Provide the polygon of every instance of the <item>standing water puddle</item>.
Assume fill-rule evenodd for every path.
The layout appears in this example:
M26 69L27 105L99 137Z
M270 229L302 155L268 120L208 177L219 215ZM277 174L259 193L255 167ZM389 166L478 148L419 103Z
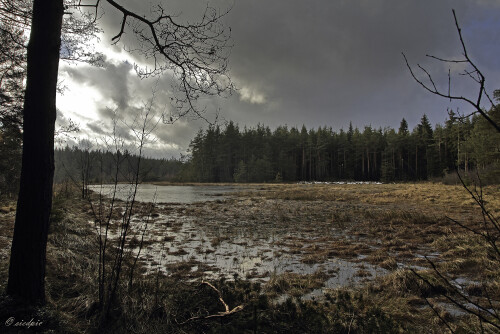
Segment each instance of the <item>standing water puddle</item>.
M372 279L377 276L387 274L386 270L370 264L352 262L338 258L329 257L315 263L304 263L302 256L283 245L279 241L287 236L284 231L268 229L245 228L245 222L237 222L238 228L229 228L226 223L216 226L202 224L193 217L187 217L177 213L167 215L161 215L150 224L144 237L144 245L141 251L141 258L145 261L149 273L160 271L168 275L180 270L187 279L217 279L221 277L231 279L237 276L254 281L267 282L272 276L288 273L306 275L321 272L325 274L324 288L334 288L356 284L367 278ZM320 294L322 290L314 290L312 294ZM137 231L142 230L138 225ZM135 249L136 255L139 248Z

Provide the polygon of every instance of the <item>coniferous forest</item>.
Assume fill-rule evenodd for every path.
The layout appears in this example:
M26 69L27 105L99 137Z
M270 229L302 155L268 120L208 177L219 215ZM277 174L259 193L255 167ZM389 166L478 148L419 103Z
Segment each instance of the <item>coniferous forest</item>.
M403 118L397 130L391 128L377 129L367 125L363 129L353 128L352 123L347 130L334 131L328 126L312 129L281 126L272 131L269 127L262 125L252 128L241 128L230 121L225 127L213 126L205 130L200 130L190 144L191 158L184 167L179 179L186 181L211 182L328 181L345 180L390 182L428 180L442 177L458 168L467 172L478 168L487 180L495 180L495 171L500 159L499 134L480 117L463 118L450 111L444 126L438 124L433 128L425 114L419 123L413 130L409 130L407 121ZM488 112L494 120L500 120L500 112L497 108Z
M135 168L138 164L137 161L139 157L126 150L112 153L108 151L96 150L89 150L73 147L66 146L66 148L55 149L55 169L54 182L58 184L68 181L73 182L76 184L82 183L86 184L97 183L110 183L115 181L115 179L119 182L128 182L135 173ZM173 181L180 172L183 164L180 160L174 159L157 159L141 157L140 180L144 182L165 181Z
M204 130L200 130L190 144L190 155L188 160L143 158L141 176L142 181L219 182L266 182L337 181L342 180L396 182L435 180L454 173L457 168L466 172L479 170L484 183L499 181L500 135L481 117L462 118L450 111L444 126L439 124L433 127L425 114L414 129L410 130L406 120L402 119L397 130L389 127L376 129L368 125L361 129L349 125L348 130L335 131L327 126L315 129L280 126L273 130L263 125L240 129L236 123L229 122L224 126L210 126ZM112 181L113 168L116 164L116 154L97 150L89 151L67 147L55 151L56 168L55 182L59 183L68 179L92 183ZM119 181L126 181L136 157L125 150L120 156L127 161L120 166ZM498 108L490 110L489 115L496 120L500 119Z

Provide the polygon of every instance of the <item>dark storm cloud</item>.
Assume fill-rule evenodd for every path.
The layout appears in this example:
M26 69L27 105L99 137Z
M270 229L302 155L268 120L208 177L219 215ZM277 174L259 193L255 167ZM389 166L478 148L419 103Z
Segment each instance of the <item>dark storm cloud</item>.
M231 60L233 74L251 86L260 88L269 101L278 102L272 113L274 117L266 116L272 120L318 125L333 121L337 124L347 126L350 120L359 125L374 123L378 125L394 125L393 117L399 119L407 114L429 112L421 100L416 100L418 87L410 78L401 55L402 50L415 62L421 62L426 53L442 56L455 56L460 51L451 13L452 6L456 8L465 28L475 20L488 15L485 11L492 6L482 7L470 1L370 1L293 1L237 1L231 17L234 25L235 45Z
M209 4L223 10L235 5L223 21L232 28L233 48L230 60L230 74L239 89L230 99L203 99L202 104L211 112L220 109L221 118L252 126L260 122L272 126L283 124L314 127L326 125L345 129L351 120L355 126L373 125L397 127L404 116L413 128L424 112L434 122L444 122L446 108L455 105L427 93L412 80L400 52L404 52L413 64L422 63L434 73L445 76L435 77L440 82L446 82L447 66L425 58L426 54L449 58L459 58L461 51L451 12L452 8L456 9L470 53L488 77L490 89L500 88L500 35L500 3L495 0L415 0L411 1L391 0L326 1L282 0L214 0ZM133 101L147 101L151 95L152 83L138 80L131 72L132 64L107 62L104 69L68 70L74 80L93 86L112 99L123 113L131 116L134 109L128 105ZM157 134L160 142L178 145L186 149L189 142L203 122L189 122L184 120L171 126L158 127ZM176 0L167 2L167 9L179 15L179 19L195 20L201 14L206 2ZM103 43L109 43L119 29L121 17L111 7L104 7L105 13L100 22L104 32ZM171 78L167 75L156 84L159 91L155 108L162 112L168 111ZM119 44L108 47L114 52L123 52L123 46L133 49L138 47L130 30L128 30ZM128 0L121 3L144 14L149 15L149 2ZM469 92L471 87L457 80L452 83L457 92ZM132 53L132 59L141 64L148 64L138 53ZM101 112L101 117L110 117L105 112Z

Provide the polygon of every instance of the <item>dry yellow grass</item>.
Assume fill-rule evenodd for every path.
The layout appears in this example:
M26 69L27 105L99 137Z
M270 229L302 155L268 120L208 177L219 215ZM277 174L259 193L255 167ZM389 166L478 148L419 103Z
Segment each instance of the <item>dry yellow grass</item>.
M292 200L318 200L348 202L359 202L376 205L390 205L404 207L416 207L420 210L431 212L440 212L447 215L458 215L464 213L474 213L478 211L478 207L468 192L462 186L425 182L420 183L388 184L274 184L249 185L257 190L245 190L239 193L240 196L245 196ZM483 195L489 209L494 213L500 213L500 189L498 185L483 187ZM470 188L479 192L481 189Z

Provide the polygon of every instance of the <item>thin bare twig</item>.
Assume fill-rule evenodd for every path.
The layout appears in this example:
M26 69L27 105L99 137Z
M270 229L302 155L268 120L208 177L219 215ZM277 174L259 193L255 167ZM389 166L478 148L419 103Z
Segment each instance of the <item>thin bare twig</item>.
M473 79L479 86L477 96L474 100L463 96L455 95L451 94L451 78L449 78L448 91L447 93L440 91L437 87L430 73L425 68L418 64L417 65L426 75L430 83L431 84L425 83L417 77L409 63L406 55L402 53L403 57L411 75L416 82L426 90L435 95L449 99L450 101L455 100L466 102L474 108L474 111L480 114L500 133L500 125L490 118L486 112L481 108L482 98L484 95L494 108L494 103L486 91L485 86L485 77L474 62L469 57L455 11L453 9L453 14L456 27L462 48L464 59L460 60L450 60L428 55L427 56L436 60L448 63L462 63L467 64L474 70L470 71L466 71L463 73ZM472 75L477 73L477 79Z

